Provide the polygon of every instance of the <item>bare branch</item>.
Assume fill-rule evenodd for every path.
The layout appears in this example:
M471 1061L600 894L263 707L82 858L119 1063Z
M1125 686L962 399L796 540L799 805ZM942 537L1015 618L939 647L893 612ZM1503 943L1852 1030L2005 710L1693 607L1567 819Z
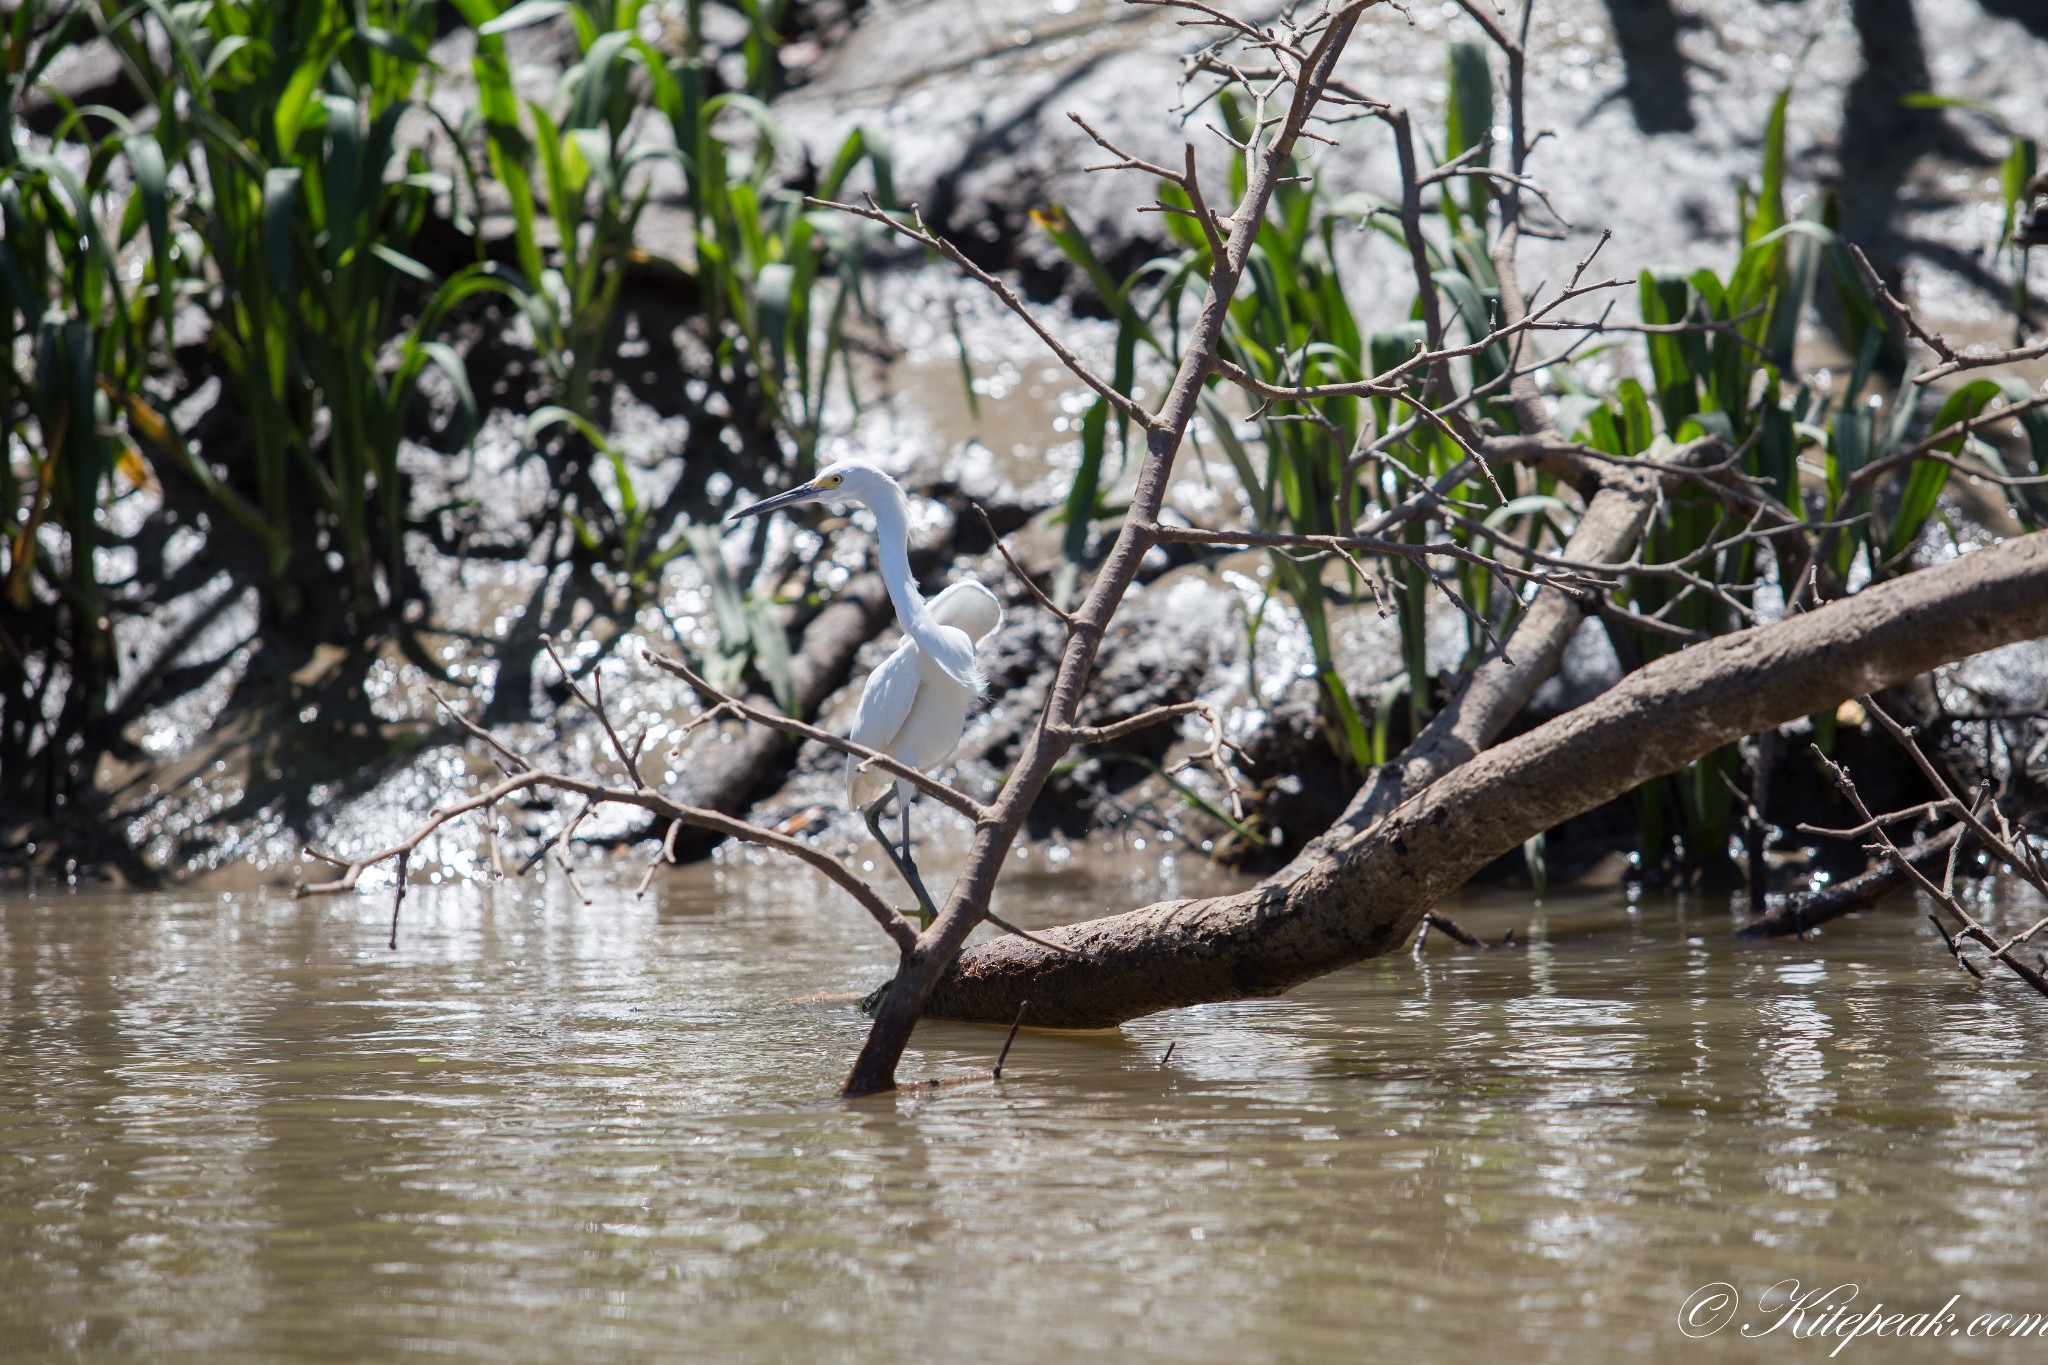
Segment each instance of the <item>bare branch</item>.
M2048 475L2010 476L1977 464L1969 464L1941 451L1937 448L1957 439L1966 442L1975 431L1999 421L2015 418L2024 413L2048 406L2048 393L2041 393L2024 400L1986 409L1931 434L1911 447L1870 463L1857 470L1845 483L1843 501L1847 503L1885 474L1922 459L1931 459L1974 477L2007 487L2048 484Z
M981 918L1003 931L1058 953L1087 957L1086 952L1054 942L1022 928L989 910L985 909L981 913Z
M1965 804L1914 740L1913 732L1902 726L1877 704L1874 698L1866 695L1859 700L1867 714L1911 757L1923 776L1946 800L1979 843L1995 857L2011 866L2038 891L2048 896L2048 878L2035 860L2006 840L2001 832L1992 830L1981 818L1974 803Z
M557 651L551 637L543 633L541 641L550 658L556 665L568 690L596 716L619 761L624 767L636 789L646 790L648 786L638 769L634 756L629 753L614 729L602 703L601 673L595 684L599 697L595 700L583 692Z
M2048 356L2048 335L2034 343L2000 351L1965 354L1956 351L1943 335L1927 328L1907 305L1889 289L1867 259L1860 246L1852 245L1851 252L1866 285L1896 315L1911 334L1936 353L1943 363L1915 377L1915 384L1926 385L1962 371L2016 363Z
M1584 296L1629 285L1635 280L1611 279L1567 289L1532 313L1497 326L1482 337L1462 346L1443 346L1433 350L1420 350L1390 369L1366 379L1318 385L1282 385L1263 380L1220 356L1212 363L1215 372L1257 396L1276 401L1303 402L1346 397L1400 397L1405 393L1398 381L1412 370L1475 355L1538 327L1548 315L1565 304Z
M1273 533L1217 530L1157 524L1145 528L1148 535L1161 542L1280 549L1299 548L1334 554L1346 551L1379 555L1425 564L1429 557L1438 556L1482 566L1510 578L1571 590L1603 585L1603 581L1585 575L1621 571L1621 566L1569 565L1573 574L1551 574L1522 569L1452 541L1413 543L1366 534L1336 535Z
M1014 557L996 531L986 509L977 502L972 504L994 547L1014 574L1040 606L1070 627L1074 624L1072 615L1058 606Z
M1975 976L1982 976L1963 954L1963 943L1976 942L2043 996L2048 996L2048 978L2013 954L2013 948L2047 924L2046 920L2021 934L2000 941L1955 898L1951 886L1934 883L1910 855L1892 840L1881 819L1871 813L1845 768L1814 746L1813 752L1848 801L1875 834L1878 849L1911 881L1957 922L1959 930L1952 935L1938 918L1933 919L1954 958ZM1904 729L1884 715L1881 725L1906 748L1924 774L1960 813L1964 824L1974 833L1984 828L1972 809L1962 807L1953 792ZM1867 713L1882 717L1869 697L1862 698Z
M1071 373L1148 432L1156 425L1152 413L1096 374L1082 359L1061 342L1007 284L969 259L956 246L927 229L916 205L909 206L913 221L907 224L880 208L870 196L865 206L808 197L803 201L810 207L834 210L881 224L902 236L935 252L975 279L1024 322Z
M988 809L961 791L882 752L782 714L756 707L722 692L687 665L658 654L643 646L643 657L654 666L686 682L695 691L742 720L815 741L855 757L865 765L908 782L978 824L990 818Z
M1433 172L1424 180L1425 184L1456 176L1498 181L1526 189L1535 195L1552 217L1568 229L1574 225L1556 209L1540 185L1526 177L1484 166L1452 166L1447 164ZM1467 153L1479 150L1485 144L1478 144Z
M547 788L585 797L588 808L609 803L633 806L663 818L788 853L823 873L870 913L905 953L915 949L916 933L910 922L887 904L876 891L837 860L809 843L717 811L682 805L646 788L612 787L560 773L531 770L512 775L473 797L429 812L427 820L404 839L388 847L349 861L338 879L295 887L294 897L334 894L354 890L364 870L409 854L447 823L528 789Z
M513 765L515 771L523 771L532 767L531 763L508 748L485 729L454 708L442 694L429 683L426 690L454 722L466 732L500 754ZM315 854L325 859L327 855Z
M1052 731L1073 745L1091 745L1109 743L1151 726L1193 714L1204 714L1209 709L1201 702L1183 702L1152 708L1124 720L1101 726L1063 726Z
M1083 168L1089 172L1112 170L1135 170L1175 184L1181 184L1181 175L1157 164L1138 158L1118 147L1092 126L1077 112L1069 110L1067 116L1103 149L1119 159L1113 164Z
M1213 259L1220 259L1226 249L1227 225L1222 224L1207 204L1199 182L1194 145L1187 142L1184 146L1184 171L1179 183L1189 197L1194 217L1203 231Z

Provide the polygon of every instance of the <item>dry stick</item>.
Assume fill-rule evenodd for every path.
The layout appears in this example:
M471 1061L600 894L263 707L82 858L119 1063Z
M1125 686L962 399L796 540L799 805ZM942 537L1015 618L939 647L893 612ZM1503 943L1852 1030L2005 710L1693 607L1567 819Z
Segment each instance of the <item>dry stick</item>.
M1466 431L1468 443L1477 438L1487 449L1492 459L1507 459L1500 438L1480 438L1460 414L1465 408L1494 396L1499 391L1566 361L1596 334L1590 330L1558 356L1537 360L1523 367L1515 356L1501 374L1445 401L1450 387L1443 364L1432 367L1432 400L1439 405L1432 410L1443 418L1455 420ZM1424 419L1418 415L1383 432L1371 442L1360 446L1347 459L1347 470L1353 469L1419 429ZM1537 449L1536 455L1550 457L1544 467L1580 488L1584 483L1583 472L1577 466L1562 463L1565 450ZM1576 268L1568 288L1577 289L1579 279L1612 233L1605 229L1600 240ZM1547 424L1537 429L1550 434L1542 440L1545 446L1563 447L1569 445ZM1436 342L1430 345L1429 355L1440 358L1445 355L1439 322ZM1419 270L1428 271L1427 255L1417 247L1410 252ZM1423 294L1425 306L1435 307L1434 281ZM1614 306L1611 301L1602 312L1603 321ZM1414 210L1418 234L1420 209Z
M907 782L980 825L989 818L990 810L963 792L883 752L781 714L761 709L724 693L684 663L657 654L643 646L643 657L656 667L684 681L701 696L718 702L718 707L743 720L821 743L861 760L862 767L876 769Z
M677 833L683 827L677 822L670 822L667 830L635 891L635 899L642 899L661 865L665 861L672 864L675 860L675 844Z
M552 844L552 852L557 865L562 871L572 890L586 907L592 903L592 899L582 884L569 860L567 845L575 830L595 810L595 801L587 800L575 817L565 824Z
M1056 943L1024 929L997 915L991 910L982 910L981 917L1006 933L1026 940L1055 952L1086 957L1085 951Z
M1073 616L1060 607L1041 589L1033 578L1012 555L1001 537L997 534L987 511L979 502L973 502L973 507L997 551L1014 574L1040 606L1068 625L1072 626Z
M491 869L494 876L501 880L505 877L500 839L498 818L493 805L485 805L484 810L484 817L486 832L489 844Z
M1448 916L1432 910L1424 915L1423 922L1426 927L1433 927L1467 948L1483 949L1486 945L1478 938L1463 928Z
M1844 828L1834 828L1803 824L1799 827L1802 831L1823 837L1846 841L1874 832L1880 828L1910 820L1917 820L1949 811L1953 803L1945 797L1879 815L1856 826Z
M850 1096L893 1089L895 1067L935 984L957 956L989 900L1006 855L1031 807L1070 742L1056 730L1073 722L1101 639L1153 542L1146 529L1157 521L1174 461L1214 363L1225 316L1249 257L1255 235L1296 141L1360 15L1372 0L1351 0L1316 21L1321 30L1299 68L1300 77L1278 125L1269 133L1254 132L1255 147L1247 150L1247 188L1232 216L1227 250L1212 260L1207 290L1178 371L1157 416L1139 409L1148 443L1128 515L1074 620L1047 702L985 824L980 827L948 902L892 982L842 1092ZM1068 354L1003 284L918 228L914 233L965 268L1012 308L1067 362ZM1080 368L1076 373L1120 407L1130 401ZM857 215L879 218L906 232L876 210L849 209Z
M515 771L528 769L533 765L507 747L482 727L454 708L442 694L428 683L426 689L451 719L466 732L500 754L512 764Z
M1028 998L1020 1003L1016 1016L998 1056L992 1072L993 1079L1000 1080L1007 1057L1021 1027L1030 1003Z
M1716 768L1716 776L1743 811L1743 834L1746 869L1745 881L1751 915L1760 916L1765 912L1767 896L1768 864L1766 851L1767 833L1761 812L1751 793L1743 790L1722 770ZM1760 780L1752 770L1752 788Z
M544 839L519 867L514 876L522 878L529 872L544 862L550 851L564 832L559 830L556 838ZM586 802L584 807L565 825L565 830L573 830L591 811L590 803Z
M1961 371L2021 362L2048 356L2048 336L2034 343L2005 350L1965 355L1956 351L1943 335L1925 327L1912 310L1889 289L1867 259L1860 246L1852 245L1850 250L1867 287L1892 310L1910 332L1938 355L1943 363L1915 377L1915 384L1926 385Z
M1890 470L1923 459L1934 459L1975 477L2004 486L2029 486L2048 482L2048 476L2007 476L1982 466L1962 462L1936 449L1952 440L1967 439L1973 432L2000 420L2010 419L2048 405L2048 394L2037 394L2027 399L1984 410L1931 434L1913 446L1860 468L1844 485L1845 501Z
M1198 710L1194 712L1207 720L1210 730L1210 743L1200 749L1191 751L1171 767L1162 772L1170 780L1179 773L1198 766L1205 766L1210 770L1228 795L1233 818L1241 822L1245 819L1241 784L1233 767L1227 759L1228 752L1243 756L1243 750L1227 738L1222 722L1213 709L1204 704L1198 704ZM1378 590L1376 585L1374 591L1377 598Z
M563 682L573 696L596 716L615 754L637 790L648 790L648 786L639 771L636 762L616 733L602 703L602 689L601 672L596 678L597 699L594 700L581 689L557 652L552 638L544 633L540 639L550 658L561 673Z
M1064 725L1055 732L1073 745L1095 745L1113 742L1150 726L1190 715L1203 715L1215 724L1214 712L1203 702L1181 702L1154 707L1118 722L1097 726Z
M1446 178L1457 176L1501 181L1533 193L1558 223L1568 229L1575 226L1557 210L1539 184L1529 178L1487 167L1454 167L1446 165L1429 174L1424 183L1434 183Z
M1955 792L1939 769L1930 761L1914 739L1914 732L1902 726L1877 704L1873 696L1866 695L1858 699L1863 708L1914 761L1924 777L1953 807L1975 838L1997 859L2010 865L2039 892L2048 897L2048 875L2038 863L1984 823L1977 813L1977 803L1965 803Z
M1226 250L1225 231L1214 212L1207 204L1197 173L1195 148L1191 142L1184 145L1184 174L1180 184L1193 206L1193 213L1202 229L1213 258L1219 256Z
M1870 812L1846 769L1815 746L1813 752L1845 797L1875 830L1878 848L1937 904L1955 918L1961 929L1952 935L1936 918L1935 922L1955 959L1981 980L1982 975L1961 951L1965 942L1976 942L2043 996L2048 996L2048 977L2015 957L2011 950L2041 929L2046 920L2002 942L1990 933L1953 895L1952 882L1955 852L1952 848L1946 885L1938 885L1915 866ZM1953 799L1953 794L1905 731L1893 737L1901 739L1926 776ZM1972 811L1956 803L1964 824L1974 830L1982 830ZM1997 855L2007 851L1995 838L1986 845ZM1866 710L1872 704L1865 697Z
M1103 171L1134 170L1142 172L1156 179L1164 180L1177 185L1181 183L1181 175L1162 166L1135 157L1112 143L1084 119L1078 112L1069 110L1066 116L1101 147L1119 159L1115 164L1085 167L1084 171L1091 173Z
M1144 430L1151 430L1152 415L1140 404L1094 373L1090 367L1055 337L1022 300L1005 283L968 259L956 246L927 229L916 204L909 205L912 222L907 224L885 211L868 195L865 207L807 196L804 201L807 206L839 211L882 224L893 231L932 250L981 283L1025 323L1072 373Z
M390 931L387 947L388 951L396 951L400 909L405 898L407 886L407 867L410 850L398 854L396 873L396 886L392 911Z
M1418 350L1408 358L1378 374L1365 379L1310 385L1279 384L1264 380L1220 356L1212 363L1216 373L1256 396L1273 401L1306 402L1332 398L1361 397L1407 398L1400 380L1412 370L1478 354L1536 329L1538 323L1564 304L1594 293L1634 284L1634 279L1609 279L1590 285L1572 286L1533 313L1521 314L1489 331L1485 336L1461 345L1445 345L1432 350Z
M1974 978L1980 981L1985 979L1983 972L1968 958L1962 953L1962 943L1942 922L1937 914L1931 912L1926 915L1927 920L1940 934L1953 958Z
M1739 938L1754 939L1799 935L1848 914L1868 908L1885 896L1907 884L1907 874L1887 857L1857 876L1815 891L1791 895L1784 904L1736 930ZM1906 859L1917 866L1928 866L1947 857L1965 830L1956 823L1936 834L1907 846L1902 851Z
M1243 820L1242 789L1226 758L1226 751L1242 753L1241 749L1226 738L1222 721L1208 703L1196 701L1161 705L1116 722L1099 726L1062 726L1055 732L1070 745L1078 747L1110 743L1156 724L1193 715L1202 717L1209 723L1211 739L1208 745L1187 755L1172 767L1161 771L1169 779L1188 768L1200 765L1209 767L1229 795L1233 817Z
M1410 543L1367 534L1340 535L1219 530L1158 524L1147 529L1158 542L1228 547L1316 549L1328 553L1352 551L1424 563L1429 556L1439 556L1484 567L1508 577L1541 585L1570 589L1592 585L1611 586L1613 578L1633 570L1633 566L1605 566L1584 561L1562 560L1551 561L1573 572L1561 575L1523 569L1451 541ZM1601 573L1603 578L1588 577L1588 573Z
M564 774L536 770L515 774L474 797L431 811L425 823L398 843L343 864L343 875L328 882L295 887L294 898L352 891L365 869L406 855L448 822L524 791L543 787L585 797L592 805L617 804L633 806L662 818L786 852L826 875L869 913L907 955L916 947L917 935L909 922L864 881L827 853L798 839L713 810L682 805L654 791L605 785Z
M1406 109L1387 108L1378 114L1393 131L1403 189L1400 216L1422 312L1427 350L1441 352L1444 336L1440 300L1422 231L1421 181L1418 177L1410 117ZM1430 366L1430 393L1438 402L1451 396L1447 365L1440 362Z

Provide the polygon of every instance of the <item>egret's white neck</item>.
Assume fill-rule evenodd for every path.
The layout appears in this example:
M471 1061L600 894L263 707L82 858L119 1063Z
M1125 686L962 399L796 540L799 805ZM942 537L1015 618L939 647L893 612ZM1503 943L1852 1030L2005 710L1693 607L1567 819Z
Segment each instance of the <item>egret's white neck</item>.
M945 627L937 621L911 575L908 557L908 501L900 487L890 480L872 499L864 499L875 520L879 550L878 565L900 622L906 634L955 681L967 686L979 686L972 641L960 629Z

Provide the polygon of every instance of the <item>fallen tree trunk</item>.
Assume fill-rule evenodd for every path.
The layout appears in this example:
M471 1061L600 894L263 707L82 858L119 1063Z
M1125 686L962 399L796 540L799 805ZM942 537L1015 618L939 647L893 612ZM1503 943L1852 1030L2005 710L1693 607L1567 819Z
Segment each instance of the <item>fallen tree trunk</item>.
M1463 763L1370 825L1318 846L1283 876L1235 896L1167 903L1044 932L1064 953L1012 935L962 953L938 984L925 1009L932 1016L1009 1024L1028 1000L1030 1022L1041 1027L1100 1028L1168 1008L1281 993L1305 980L1398 948L1431 906L1491 860L1539 832L1732 742L1985 650L2048 633L2048 534L2038 532L1911 574L1784 621L1715 639L1653 662L1590 703Z

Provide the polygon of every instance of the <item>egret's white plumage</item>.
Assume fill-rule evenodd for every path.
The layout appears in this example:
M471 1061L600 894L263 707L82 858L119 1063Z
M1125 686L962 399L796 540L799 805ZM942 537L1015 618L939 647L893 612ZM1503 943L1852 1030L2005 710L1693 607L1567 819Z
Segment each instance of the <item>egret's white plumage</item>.
M938 767L956 747L985 681L974 656L978 643L1001 625L1003 612L993 593L972 579L953 584L928 603L918 589L908 563L908 502L900 486L882 470L859 460L829 464L807 483L731 514L734 519L808 502L849 501L868 506L876 525L879 567L906 638L868 677L850 738L923 772ZM927 920L934 911L909 852L908 808L915 791L911 784L848 759L846 796L850 807L861 812L915 891ZM905 816L903 849L892 849L876 820L892 789Z
M868 676L849 738L925 772L940 766L956 747L981 688L960 683L942 669L913 638L906 637L892 654ZM947 587L930 602L931 615L939 626L963 632L974 645L1000 626L1003 614L994 594L970 579ZM906 805L914 792L909 783L862 765L849 756L846 774L848 808L864 811L887 795L893 780L899 800Z

